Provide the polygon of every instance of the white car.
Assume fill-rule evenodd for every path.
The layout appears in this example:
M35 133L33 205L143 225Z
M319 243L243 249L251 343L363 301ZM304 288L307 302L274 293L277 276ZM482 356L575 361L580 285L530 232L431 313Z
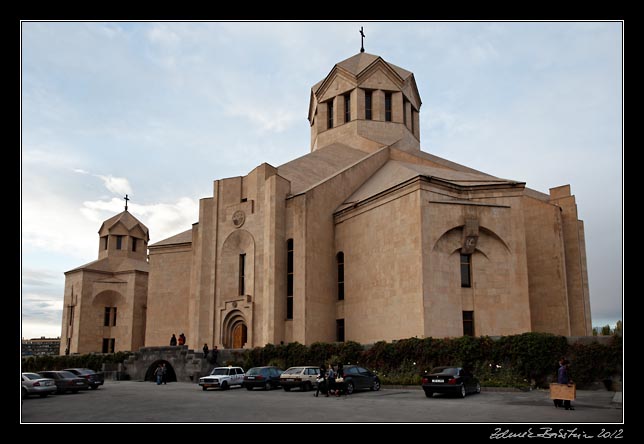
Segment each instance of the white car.
M220 389L225 390L235 385L242 387L244 379L244 370L240 367L215 367L208 376L202 377L199 380L199 384L205 392L209 388L222 388Z
M22 373L22 378L21 378L24 396L27 397L32 394L36 394L42 397L47 397L49 394L57 392L57 388L54 380L49 378L44 378L40 375L35 373Z

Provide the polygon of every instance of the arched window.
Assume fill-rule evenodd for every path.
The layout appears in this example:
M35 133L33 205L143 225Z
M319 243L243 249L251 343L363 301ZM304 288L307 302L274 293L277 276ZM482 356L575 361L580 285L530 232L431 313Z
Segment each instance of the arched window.
M339 252L336 256L337 265L337 269L338 277L337 275L338 283L338 300L344 300L344 252Z

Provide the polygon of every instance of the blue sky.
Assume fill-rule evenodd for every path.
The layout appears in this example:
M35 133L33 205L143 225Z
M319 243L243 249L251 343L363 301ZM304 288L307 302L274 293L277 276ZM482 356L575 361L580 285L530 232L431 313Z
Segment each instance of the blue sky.
M187 229L198 219L198 199L212 195L212 180L245 174L264 161L276 166L309 152L310 130L306 119L311 86L328 74L334 64L360 51L359 27L364 26L366 51L413 72L421 95L421 144L422 150L497 176L518 180L539 191L570 183L585 224L593 325L602 325L622 318L623 170L622 131L622 23L613 22L463 22L261 23L178 22L22 22L22 171L22 337L59 336L65 271L97 259L100 222L123 209L123 194L130 194L130 211L149 227L152 243Z

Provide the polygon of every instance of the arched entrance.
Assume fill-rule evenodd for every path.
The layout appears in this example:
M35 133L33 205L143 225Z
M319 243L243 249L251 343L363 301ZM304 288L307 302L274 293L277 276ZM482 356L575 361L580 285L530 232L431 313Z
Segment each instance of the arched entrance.
M223 343L226 348L243 348L248 341L248 330L246 320L243 314L238 310L232 310L225 318L223 324Z
M164 360L157 360L149 366L146 372L144 380L147 381L156 381L154 373L159 364L165 364L166 368L166 382L176 382L177 380L176 374L174 369L168 361Z
M232 348L242 348L247 341L247 329L246 325L242 322L237 322L234 326L232 330Z

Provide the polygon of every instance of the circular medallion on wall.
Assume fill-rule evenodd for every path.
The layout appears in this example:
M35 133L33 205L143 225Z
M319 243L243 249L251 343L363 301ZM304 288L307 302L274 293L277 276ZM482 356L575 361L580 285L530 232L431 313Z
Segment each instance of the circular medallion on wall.
M234 226L238 228L240 227L244 224L245 220L245 214L242 210L238 210L233 213L232 219Z

